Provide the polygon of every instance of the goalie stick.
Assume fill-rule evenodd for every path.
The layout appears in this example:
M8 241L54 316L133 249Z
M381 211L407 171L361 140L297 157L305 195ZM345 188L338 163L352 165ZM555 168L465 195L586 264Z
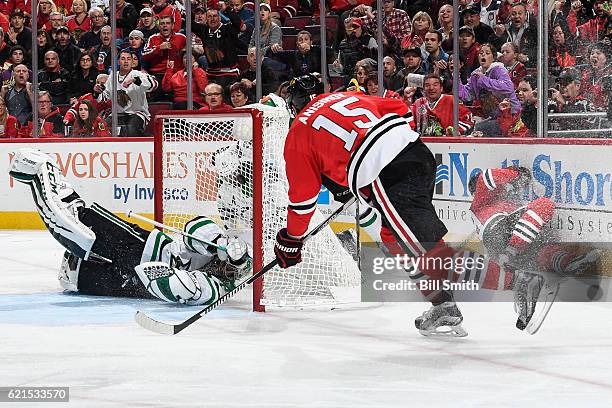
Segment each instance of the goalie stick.
M275 259L266 265L259 271L238 285L231 291L226 293L217 300L186 320L177 324L160 322L148 316L141 311L137 311L135 317L135 321L142 327L148 330L162 334L171 335L177 334L210 312L260 277L270 270L278 264L278 259ZM325 228L333 220L356 201L355 196L345 203L307 234L304 236L303 241L305 242Z
M160 228L165 229L174 233L185 236L194 240L202 243L206 245L214 247L222 251L227 252L225 247L212 242L207 241L197 237L193 235L172 227L155 221L145 217L133 212L133 210L128 210L126 214L128 218L134 218L150 224L156 227Z

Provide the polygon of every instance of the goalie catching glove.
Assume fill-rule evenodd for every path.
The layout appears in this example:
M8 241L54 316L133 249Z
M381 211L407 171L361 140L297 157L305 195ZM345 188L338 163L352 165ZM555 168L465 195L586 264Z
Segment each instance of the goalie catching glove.
M294 238L288 235L286 228L282 228L277 234L274 250L276 256L279 262L279 266L284 269L296 265L302 261L301 252L303 245L303 240L300 238Z

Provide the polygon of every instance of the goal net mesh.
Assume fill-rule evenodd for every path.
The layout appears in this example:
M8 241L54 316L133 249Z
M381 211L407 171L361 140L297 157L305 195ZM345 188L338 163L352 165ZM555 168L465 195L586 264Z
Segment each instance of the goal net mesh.
M161 178L163 188L155 193L160 195L165 224L181 229L187 221L196 216L205 215L222 224L225 229L248 239L253 236L253 205L261 205L263 216L261 235L263 249L254 248L255 257L263 253L263 266L274 259L274 244L277 231L286 225L287 197L288 186L283 155L283 148L289 124L289 116L286 110L257 105L264 115L261 132L254 128L255 121L250 113L205 113L194 115L163 115L160 119L156 144L161 144L162 161ZM352 256L341 243L331 228L327 227L307 242L302 250L303 262L294 267L284 270L277 267L264 275L262 297L253 301L266 305L299 307L342 303L337 294L351 287L357 290L361 280L359 270ZM262 190L261 197L254 196L253 181L253 149L262 149ZM310 229L323 221L325 217L317 210L311 222Z

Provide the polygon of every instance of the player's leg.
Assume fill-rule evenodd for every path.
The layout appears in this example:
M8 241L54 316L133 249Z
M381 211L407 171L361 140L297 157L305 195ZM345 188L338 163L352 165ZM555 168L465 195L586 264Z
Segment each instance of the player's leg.
M595 248L583 251L577 251L568 247L568 245L558 244L544 244L538 251L537 257L538 265L544 270L558 274L563 277L575 277L586 274L592 274L596 273L597 263L601 256L601 250Z
M59 243L72 253L83 259L88 259L91 255L91 249L96 238L96 234L79 220L78 213L85 204L64 177L59 169L54 163L51 157L39 151L28 148L22 148L17 151L9 166L9 174L16 180L30 186L35 206L48 230Z
M92 250L99 254L97 259L84 260L69 252L65 253L59 275L60 282L65 289L77 291L81 294L126 297L151 297L135 274L134 267L140 263L144 248L144 244L151 233L134 224L127 223L99 205L95 203L90 207L83 207L79 213L79 219L97 235Z
M447 231L442 221L438 218L432 203L432 199L436 164L432 154L422 142L417 142L405 150L386 166L371 186L372 193L371 198L375 207L382 216L381 237L384 245L391 254L407 255L416 258L422 258L420 271L410 277L417 279L441 280L448 279L449 271L445 266L449 263L435 261L452 258L454 250L446 245L442 239ZM442 289L422 291L424 296L432 302L432 308L414 321L421 334L449 333L459 337L467 334L459 327L463 318L455 304L451 293ZM437 330L441 326L450 326L450 331L444 332Z
M87 294L117 296L137 296L148 295L134 274L133 267L139 263L143 247L149 232L135 225L125 222L95 203L89 209L64 177L48 155L33 149L24 148L17 151L10 165L9 172L14 178L30 186L36 207L46 226L57 241L67 249L60 273L60 281L65 288Z

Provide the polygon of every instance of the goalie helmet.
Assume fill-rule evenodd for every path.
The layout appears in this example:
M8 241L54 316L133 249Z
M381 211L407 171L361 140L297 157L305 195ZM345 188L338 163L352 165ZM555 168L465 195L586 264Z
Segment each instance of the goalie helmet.
M296 115L316 96L323 93L323 84L314 74L307 74L302 76L292 79L287 90L288 95L287 104L294 115Z

